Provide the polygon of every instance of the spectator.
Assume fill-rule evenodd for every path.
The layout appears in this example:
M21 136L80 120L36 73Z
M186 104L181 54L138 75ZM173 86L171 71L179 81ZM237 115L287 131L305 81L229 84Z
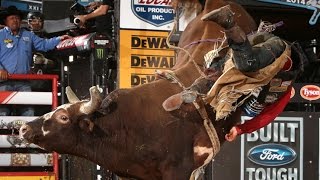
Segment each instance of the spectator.
M59 37L55 37L50 39L44 39L39 37L33 33L24 29L20 27L21 23L22 16L22 12L18 10L15 6L10 6L2 12L0 17L6 27L0 30L0 91L31 91L30 85L28 81L7 81L8 77L13 74L29 74L32 60L32 54L33 50L42 51L47 51L55 48L55 47L60 41L64 39L69 38L69 36L65 35ZM27 106L19 109L19 115L24 116L34 116L34 108ZM8 106L1 105L0 110L0 116L9 116L11 112Z
M44 24L44 15L40 12L29 12L27 15L27 20L29 28L29 30L38 36L42 38L48 38L49 34L45 32L43 28ZM49 68L51 68L54 66L54 62L52 60L48 59L47 58L47 53L41 52L34 52L33 55L33 65L31 69L34 74L39 74L48 73ZM35 83L34 81L33 87L39 87L35 89L40 89L43 83L40 83L40 81L36 81Z
M44 15L40 12L29 12L27 15L27 20L29 28L30 31L34 33L38 36L42 38L47 38L48 36L46 32L45 32L43 28L44 24Z

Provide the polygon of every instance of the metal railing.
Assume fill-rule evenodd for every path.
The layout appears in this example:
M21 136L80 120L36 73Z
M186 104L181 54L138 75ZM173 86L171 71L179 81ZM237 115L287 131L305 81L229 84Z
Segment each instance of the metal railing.
M27 74L15 74L9 76L9 80L51 80L52 82L52 102L51 106L53 110L54 109L58 106L58 80L59 76L57 75L49 75L45 74L41 75L31 74L25 75ZM55 180L59 180L59 167L58 163L59 157L58 153L54 152L53 153L53 163L52 161L53 167L53 172L5 172L0 172L0 176L43 176L47 175L51 176L54 172ZM5 93L0 91L0 98L2 93ZM22 104L27 104L29 103L27 102L26 102ZM32 103L28 102L32 104L34 103ZM33 92L36 93L38 92Z

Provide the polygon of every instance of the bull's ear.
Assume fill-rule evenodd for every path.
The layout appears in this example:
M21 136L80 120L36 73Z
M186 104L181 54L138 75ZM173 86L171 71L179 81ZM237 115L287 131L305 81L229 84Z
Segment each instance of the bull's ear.
M94 123L87 118L83 118L85 119L82 119L79 121L79 125L81 129L85 131L87 133L89 133L93 131Z

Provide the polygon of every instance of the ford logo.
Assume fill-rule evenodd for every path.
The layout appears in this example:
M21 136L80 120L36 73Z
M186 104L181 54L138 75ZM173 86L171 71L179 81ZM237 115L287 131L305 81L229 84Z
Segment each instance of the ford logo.
M292 162L296 159L297 155L295 151L291 148L287 146L279 144L261 144L263 145L259 145L252 148L248 151L248 159L254 163L259 165L270 166L280 166L288 164Z

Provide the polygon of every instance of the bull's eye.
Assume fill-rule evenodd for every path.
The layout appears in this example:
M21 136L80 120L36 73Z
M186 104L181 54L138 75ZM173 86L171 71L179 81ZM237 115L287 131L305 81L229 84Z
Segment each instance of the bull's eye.
M64 115L62 115L61 118L61 120L66 121L68 121L68 117Z

